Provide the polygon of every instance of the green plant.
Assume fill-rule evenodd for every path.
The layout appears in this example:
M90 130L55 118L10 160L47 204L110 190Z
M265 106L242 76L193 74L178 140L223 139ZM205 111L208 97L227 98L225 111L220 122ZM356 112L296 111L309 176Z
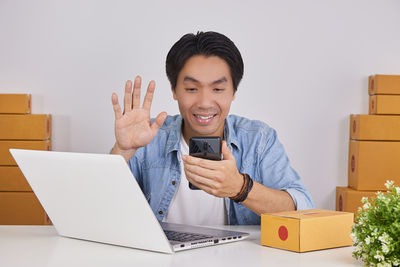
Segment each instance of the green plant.
M353 255L356 259L360 259L368 266L400 266L400 187L394 186L394 181L387 181L385 184L388 190L387 192L377 192L376 197L364 198L360 201L364 204L359 208L356 217L356 221L353 226L351 235L354 241L355 248Z

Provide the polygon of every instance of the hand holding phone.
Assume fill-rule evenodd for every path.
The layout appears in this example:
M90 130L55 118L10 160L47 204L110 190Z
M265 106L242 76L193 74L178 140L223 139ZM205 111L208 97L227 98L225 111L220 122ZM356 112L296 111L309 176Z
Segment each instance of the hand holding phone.
M221 154L221 138L219 137L192 137L189 141L189 155L191 156L212 160L220 160L222 159ZM198 190L200 189L189 182L189 188L193 190Z

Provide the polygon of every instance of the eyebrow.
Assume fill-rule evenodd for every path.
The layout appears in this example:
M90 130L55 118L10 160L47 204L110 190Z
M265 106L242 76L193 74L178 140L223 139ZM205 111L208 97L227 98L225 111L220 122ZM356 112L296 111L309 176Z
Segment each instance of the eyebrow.
M193 82L198 84L202 83L200 82L196 79L190 76L185 76L183 81L184 83L187 82ZM216 80L211 83L211 85L215 85L227 82L227 81L226 77L222 77L222 78Z

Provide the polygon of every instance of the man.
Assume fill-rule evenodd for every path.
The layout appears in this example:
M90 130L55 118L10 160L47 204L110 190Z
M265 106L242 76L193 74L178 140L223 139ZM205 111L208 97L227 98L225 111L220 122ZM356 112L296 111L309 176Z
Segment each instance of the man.
M126 160L158 220L161 221L201 225L232 224L260 224L260 214L267 212L312 208L313 204L309 194L302 184L298 175L289 165L289 161L275 131L264 123L229 114L230 107L243 74L243 62L239 51L231 40L224 35L214 32L199 32L195 34L187 34L174 44L166 58L166 70L171 86L173 97L178 103L180 115L169 116L163 111L151 122L150 117L150 110L155 88L155 81L149 83L142 107L140 107L140 97L141 79L138 75L134 81L132 94L132 81L126 81L123 113L114 92L112 99L115 116L115 130L116 142L111 153L122 155ZM218 136L223 139L222 146L223 161L215 161L188 156L188 140L194 136ZM189 181L202 190L191 190L188 185Z

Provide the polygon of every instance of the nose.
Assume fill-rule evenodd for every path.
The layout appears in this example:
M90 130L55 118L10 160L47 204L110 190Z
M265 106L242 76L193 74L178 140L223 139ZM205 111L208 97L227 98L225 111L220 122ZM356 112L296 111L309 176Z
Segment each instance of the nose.
M198 93L197 103L197 107L201 109L208 109L213 107L214 100L213 97L212 93L209 92L209 90L201 90L199 94Z

